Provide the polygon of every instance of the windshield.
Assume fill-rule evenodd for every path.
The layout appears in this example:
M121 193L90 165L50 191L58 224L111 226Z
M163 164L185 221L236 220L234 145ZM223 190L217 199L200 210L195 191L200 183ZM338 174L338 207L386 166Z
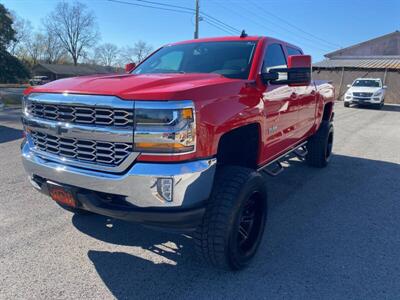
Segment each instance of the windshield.
M353 84L353 86L364 87L380 87L381 85L379 80L356 80Z
M247 79L249 74L252 59L256 44L256 41L229 41L227 42L206 42L183 44L168 46L162 48L147 59L134 70L133 74L170 73L213 73L220 74L228 78Z

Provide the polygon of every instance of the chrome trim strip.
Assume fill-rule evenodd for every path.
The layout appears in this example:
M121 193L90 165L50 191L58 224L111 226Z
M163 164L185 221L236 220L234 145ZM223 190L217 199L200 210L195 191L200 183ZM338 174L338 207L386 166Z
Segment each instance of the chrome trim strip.
M119 98L114 96L94 95L76 94L62 93L31 93L26 99L29 101L42 102L40 103L63 105L78 106L82 106L101 107L119 109L117 108L129 109L133 110L134 106L134 101L123 100Z
M133 128L118 128L114 127L73 124L66 122L61 122L27 116L26 115L22 117L22 121L26 128L40 131L49 134L68 138L72 138L110 142L128 142L133 143Z
M135 100L135 109L179 109L190 108L194 109L194 105L192 101L188 100L160 101Z

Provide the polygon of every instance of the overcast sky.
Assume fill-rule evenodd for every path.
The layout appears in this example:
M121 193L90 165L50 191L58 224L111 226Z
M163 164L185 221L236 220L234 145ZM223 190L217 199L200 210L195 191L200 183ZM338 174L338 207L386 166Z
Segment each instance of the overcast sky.
M250 35L264 35L276 37L293 43L303 48L306 53L313 55L314 61L323 60L323 54L344 47L400 29L400 0L287 0L200 0L200 11L206 14L200 24L200 37L232 35L232 30L238 30L245 29ZM123 2L152 6L157 6L149 2L155 2L166 4L160 8L176 9L181 12L151 8L114 2L108 0L80 0L93 11L96 16L102 39L100 42L110 42L121 46L132 44L139 39L148 42L155 48L170 42L189 39L193 38L194 16L190 9L194 7L195 0L119 0ZM52 10L56 4L58 0L0 0L8 9L12 10L22 17L30 20L36 28L40 28L42 18ZM181 6L189 9L176 8L167 5Z

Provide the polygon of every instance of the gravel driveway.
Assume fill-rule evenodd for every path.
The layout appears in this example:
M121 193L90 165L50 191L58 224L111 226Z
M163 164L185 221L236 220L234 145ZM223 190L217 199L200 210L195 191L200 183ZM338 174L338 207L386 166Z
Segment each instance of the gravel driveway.
M119 298L159 298L186 299L223 298L227 299L258 298L279 299L286 298L309 299L399 299L400 293L400 106L385 106L383 110L344 108L340 102L336 107L334 156L329 167L322 170L313 169L293 159L286 171L276 178L264 177L269 190L269 217L263 243L258 255L251 267L240 273L219 272L203 266L196 261L193 246L189 237L149 230L136 225L99 216L75 216L61 209L48 198L34 191L30 186L22 167L19 155L20 138L22 134L17 110L3 110L0 116L0 299Z

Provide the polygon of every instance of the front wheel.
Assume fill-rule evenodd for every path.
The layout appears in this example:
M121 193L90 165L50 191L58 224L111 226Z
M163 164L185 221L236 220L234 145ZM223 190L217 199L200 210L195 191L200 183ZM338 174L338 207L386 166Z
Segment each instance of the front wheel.
M377 106L376 104L376 108L380 110L381 109L383 108L384 104L384 98Z
M348 102L344 102L344 107L349 107L350 105L350 103Z
M267 195L265 183L263 176L259 173L247 168L232 166L225 166L220 168L217 172L211 197L202 223L197 230L194 237L196 244L196 249L200 256L202 256L206 262L217 268L232 270L239 270L245 268L250 262L255 255L262 239L267 215Z

